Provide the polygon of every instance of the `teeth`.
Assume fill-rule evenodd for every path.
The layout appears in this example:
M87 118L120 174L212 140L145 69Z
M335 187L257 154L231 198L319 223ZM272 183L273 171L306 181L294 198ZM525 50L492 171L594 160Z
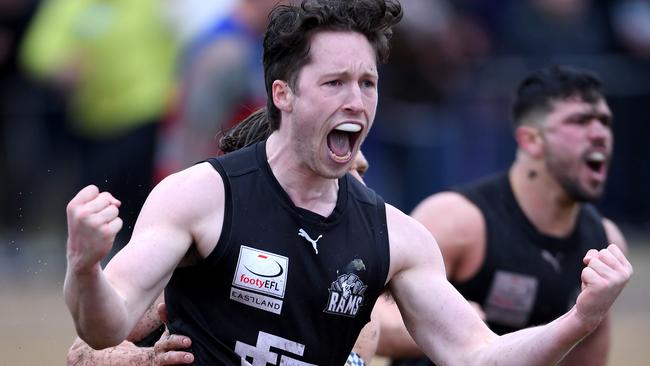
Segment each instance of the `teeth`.
M339 156L330 151L330 155L333 160L339 163L343 163L348 162L352 154L350 150L345 156Z
M353 133L358 132L361 130L361 126L355 123L345 123L336 127L335 130L346 132L350 132Z
M590 162L604 162L606 159L606 157L604 153L600 152L593 152L589 154L587 158Z

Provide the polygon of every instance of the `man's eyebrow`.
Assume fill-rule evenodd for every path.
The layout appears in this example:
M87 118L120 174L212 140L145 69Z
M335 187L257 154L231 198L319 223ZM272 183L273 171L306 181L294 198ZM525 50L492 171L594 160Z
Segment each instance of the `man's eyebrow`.
M348 76L352 74L349 70L345 69L340 69L338 70L331 70L326 72L321 75L322 78L333 77L344 76ZM375 69L371 69L373 70L366 70L362 72L362 76L367 77L378 78L379 74L377 70Z
M589 118L596 118L600 120L612 120L613 117L611 113L591 109L586 111L577 111L568 113L563 119L566 120L584 119Z

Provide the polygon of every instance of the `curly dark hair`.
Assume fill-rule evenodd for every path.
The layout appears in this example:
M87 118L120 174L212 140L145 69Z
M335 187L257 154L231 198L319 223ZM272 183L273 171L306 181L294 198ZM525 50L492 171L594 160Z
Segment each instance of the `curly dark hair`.
M265 33L263 45L264 50L263 61L267 99L267 106L256 111L222 136L218 144L223 153L230 152L264 139L280 127L280 113L273 103L272 85L275 80L285 80L293 89L301 68L308 63L311 37L317 31L329 30L358 32L366 37L376 52L378 63L385 63L388 58L392 32L391 28L401 20L403 14L401 6L397 0L303 0L300 5L279 5L269 15L269 24Z
M300 6L278 6L270 14L270 21L264 37L264 54L263 58L268 116L273 130L278 129L280 124L280 113L273 103L271 86L275 80L285 80L293 89L300 69L310 61L309 54L311 37L316 30L354 31L363 34L372 45L377 54L377 61L383 63L387 61L389 52L389 42L392 35L391 27L402 19L402 7L396 0L304 0Z
M239 123L225 132L219 140L219 148L222 154L226 154L251 145L257 142L265 140L270 135L272 131L270 127L268 119L266 117L266 108L260 108L247 117L246 120Z
M515 128L523 124L532 114L550 111L552 101L561 100L574 96L578 96L587 103L594 103L603 97L602 84L598 76L591 71L570 66L562 65L555 65L536 70L529 74L518 86L512 108L512 123Z

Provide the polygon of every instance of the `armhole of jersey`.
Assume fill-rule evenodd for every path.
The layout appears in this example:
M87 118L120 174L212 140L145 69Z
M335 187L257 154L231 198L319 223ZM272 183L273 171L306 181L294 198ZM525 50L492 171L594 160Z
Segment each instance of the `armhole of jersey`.
M224 215L221 233L217 243L215 247L202 263L205 265L210 266L218 262L227 251L231 241L230 239L232 231L233 212L231 183L227 174L221 163L215 158L211 158L207 160L220 175L221 175L224 187Z
M386 215L386 208L385 203L381 197L375 194L377 215L381 226L378 229L375 234L377 242L382 246L378 250L380 258L379 262L380 264L379 278L382 288L386 285L387 281L391 258L390 255L390 248Z

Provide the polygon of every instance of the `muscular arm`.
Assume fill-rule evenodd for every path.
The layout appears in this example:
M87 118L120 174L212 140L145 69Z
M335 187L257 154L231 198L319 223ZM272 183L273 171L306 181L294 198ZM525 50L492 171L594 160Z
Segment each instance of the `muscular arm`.
M589 251L585 259L587 266L582 276L583 288L575 307L563 316L544 326L529 328L499 337L490 331L471 307L446 279L442 257L436 243L426 229L412 219L391 207L387 207L387 214L391 252L391 263L389 287L395 298L408 330L427 355L438 364L452 364L546 365L556 363L578 342L594 330L629 279L632 268L618 248L612 246L600 252Z
M434 235L441 251L447 276L451 279L458 280L466 279L477 271L483 259L484 251L485 223L479 210L465 198L459 194L451 192L443 192L429 197L415 208L411 216L422 224L430 233ZM408 333L405 327L396 304L392 298L387 298L375 305L380 309L381 326L380 339L377 353L389 357L416 357L424 355Z
M105 219L99 216L103 208L96 202L97 188L88 187L80 192L68 205L68 265L64 289L66 302L74 320L78 335L92 347L98 349L118 345L127 337L146 310L160 293L171 276L173 270L183 258L193 242L197 244L197 251L204 256L211 251L221 230L223 211L223 186L219 175L208 164L200 164L167 178L153 190L142 209L129 244L115 256L103 271L98 263L109 249L117 231L104 232Z

